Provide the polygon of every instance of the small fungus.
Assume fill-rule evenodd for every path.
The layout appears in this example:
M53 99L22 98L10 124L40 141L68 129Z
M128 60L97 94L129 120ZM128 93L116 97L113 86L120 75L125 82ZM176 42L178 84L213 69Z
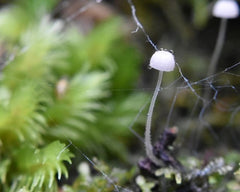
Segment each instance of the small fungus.
M152 116L155 104L156 99L159 91L160 91L161 81L162 83L163 72L169 72L174 70L175 65L175 61L174 56L171 52L164 50L159 50L161 51L156 51L152 56L150 60L150 67L155 69L159 71L158 81L150 104L147 119L145 133L145 145L146 153L149 159L157 165L161 165L161 161L153 154L153 147L151 141L151 126Z
M175 65L175 61L174 57L172 53L168 51L160 50L162 51L156 51L152 56L150 60L150 67L160 71L164 71L169 72L174 70Z
M215 46L207 72L207 76L213 75L215 72L220 55L224 44L226 31L227 29L227 20L229 19L233 19L239 16L239 8L237 2L234 0L218 0L214 5L212 10L212 14L213 16L221 19L219 30ZM210 93L209 91L206 91L203 97L205 101L209 101ZM207 102L206 103L207 106Z
M67 78L64 77L58 81L56 85L56 92L57 96L59 99L63 97L66 92L66 91L68 87L68 83L69 85Z
M214 17L229 19L238 17L239 13L239 10L237 2L233 0L219 0L214 4L212 13Z
M208 71L208 76L213 74L215 71L218 60L220 56L221 51L224 43L225 35L227 27L227 20L237 18L239 14L239 8L237 2L234 0L218 0L214 5L212 11L212 15L218 18L221 18L221 21L218 35L215 47L211 60Z

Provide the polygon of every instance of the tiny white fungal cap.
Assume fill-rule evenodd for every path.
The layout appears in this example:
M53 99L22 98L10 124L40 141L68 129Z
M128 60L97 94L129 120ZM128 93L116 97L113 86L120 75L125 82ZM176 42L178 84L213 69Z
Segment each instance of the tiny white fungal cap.
M168 72L173 71L175 66L175 62L174 55L171 53L167 51L162 50L160 51L156 51L152 56L150 60L150 67L156 69L160 71L164 71Z
M214 4L212 13L214 17L229 19L238 17L239 13L239 8L237 2L234 0L219 0Z

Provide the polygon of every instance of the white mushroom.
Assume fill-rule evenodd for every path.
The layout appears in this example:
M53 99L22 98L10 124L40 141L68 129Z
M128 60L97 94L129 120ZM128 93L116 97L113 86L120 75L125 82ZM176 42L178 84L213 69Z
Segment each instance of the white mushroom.
M160 91L160 88L164 71L167 72L173 71L175 66L175 60L174 56L171 52L163 50L159 50L161 51L156 51L152 56L150 60L150 67L155 69L159 71L159 74L157 83L151 102L149 108L147 119L145 131L145 145L146 153L149 159L150 159L157 165L161 165L161 161L158 159L156 157L153 153L153 147L151 141L151 126L152 116L155 104L156 99L159 91Z
M215 2L215 3L212 10L212 15L218 18L221 18L221 21L219 29L218 35L215 46L207 72L207 76L210 76L214 74L216 69L217 64L221 53L225 38L225 35L227 27L227 21L228 19L232 19L238 17L239 13L239 8L237 2L234 0L219 0ZM211 92L206 89L203 96L204 106L202 107L206 108L209 103L210 95L211 97Z
M222 49L225 37L226 30L227 26L227 19L232 19L238 17L239 13L239 8L237 2L234 0L219 0L214 4L212 12L213 16L220 18L221 18L221 21L218 35L215 47L211 60L208 71L208 76L213 74L215 71L216 66Z
M218 35L215 46L207 72L207 76L213 75L215 72L217 64L218 61L221 53L225 38L225 35L227 27L227 21L228 19L232 19L238 17L239 13L239 8L237 2L234 0L218 0L214 5L212 11L212 15L216 17L221 18L221 22L220 25ZM205 91L203 98L205 102L205 105L209 104L205 101L208 101L210 96L210 92L209 91Z
M237 2L233 0L219 0L214 4L213 9L212 13L213 15L214 16L220 18L231 19L229 18L234 18L238 17L239 13L239 10Z
M175 60L173 54L168 51L160 50L162 51L156 51L152 56L150 60L150 67L156 69L160 71L167 71L165 72L173 71L175 66Z

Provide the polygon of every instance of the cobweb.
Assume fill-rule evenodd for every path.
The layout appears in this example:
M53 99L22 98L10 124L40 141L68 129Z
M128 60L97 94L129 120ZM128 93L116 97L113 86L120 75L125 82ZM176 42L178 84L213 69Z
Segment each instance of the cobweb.
M194 81L190 75L185 75L180 63L176 63L176 70L178 73L175 80L162 87L159 94L159 101L158 105L163 105L161 101L161 97L168 98L170 104L167 113L161 113L161 117L158 116L161 127L159 131L161 133L163 129L173 126L179 127L179 145L185 145L188 149L194 153L198 152L200 142L204 134L209 140L209 137L213 146L223 144L225 134L231 137L235 147L240 147L239 144L237 131L231 128L237 126L237 119L240 114L239 80L240 62L236 62L234 63L227 63L228 67L219 72L215 72L214 74ZM125 0L126 5L128 6L131 13L132 20L135 24L135 28L132 29L131 35L142 34L146 41L152 47L153 52L159 49L157 45L152 41L150 36L138 17L142 13L138 13L135 5L132 0ZM66 22L71 22L74 18L79 16L95 4L105 2L100 0L91 0L93 1L82 0L83 6L66 18ZM138 133L139 131L132 128L137 119L146 107L147 108L151 98L140 108L136 117L129 126L130 131L140 140L143 142L143 136ZM106 174L102 170L98 170L109 183L114 186L115 191L132 191L124 187L119 186ZM69 140L70 145L74 146L81 155L91 164L95 166L94 162L76 146ZM225 122L221 129L217 130L219 125L212 120L213 116L215 118L225 118ZM61 2L57 8L58 11L70 5L71 0L66 0ZM189 100L187 109L179 107L178 105L180 99ZM138 89L140 90L147 90L153 92L154 88L144 87ZM163 109L160 107L156 106L155 113L157 113ZM184 114L179 117L179 113L184 113L180 110L187 110ZM205 98L204 94L204 93L208 92L210 96ZM229 97L235 98L229 101ZM175 55L177 61L177 55ZM125 91L124 89L119 91Z

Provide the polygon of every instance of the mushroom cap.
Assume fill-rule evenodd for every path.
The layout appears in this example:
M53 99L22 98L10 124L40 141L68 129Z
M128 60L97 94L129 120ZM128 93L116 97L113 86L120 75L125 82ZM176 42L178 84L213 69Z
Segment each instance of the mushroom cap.
M150 67L160 71L164 71L168 72L173 71L175 66L175 62L174 55L168 51L160 50L162 51L156 51L152 56L150 60Z
M239 8L237 2L234 0L219 0L214 4L212 12L213 16L220 18L231 19L229 18L234 18L238 17L239 13Z

